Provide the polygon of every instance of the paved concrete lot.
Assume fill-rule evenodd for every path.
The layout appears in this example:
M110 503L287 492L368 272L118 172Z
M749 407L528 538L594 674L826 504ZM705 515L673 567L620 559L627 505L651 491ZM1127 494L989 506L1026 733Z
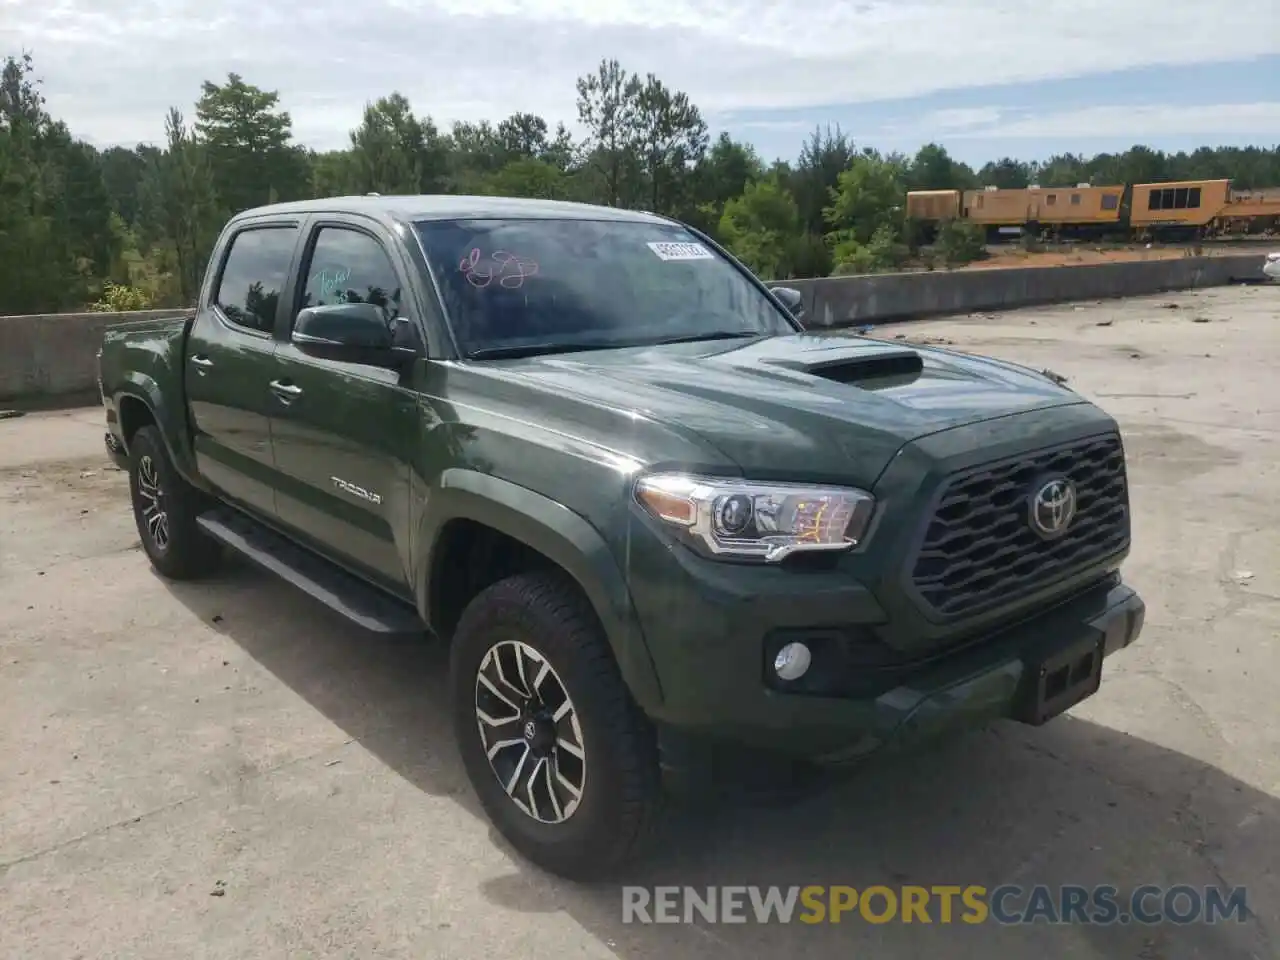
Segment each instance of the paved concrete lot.
M1101 694L1041 730L1007 724L924 755L873 764L855 781L791 807L681 815L664 835L665 849L630 879L643 884L1115 884L1246 885L1256 920L1212 926L1023 927L868 924L855 916L829 926L623 925L618 886L580 887L554 880L512 858L479 816L447 733L443 653L428 643L391 643L359 634L286 586L239 565L205 585L168 586L151 573L131 525L125 478L104 459L99 409L0 420L0 956L7 958L493 958L975 958L1270 958L1280 955L1280 360L1280 289L1244 287L878 329L876 335L936 341L1052 369L1121 417L1131 460L1136 544L1127 572L1150 606L1140 644L1108 661Z

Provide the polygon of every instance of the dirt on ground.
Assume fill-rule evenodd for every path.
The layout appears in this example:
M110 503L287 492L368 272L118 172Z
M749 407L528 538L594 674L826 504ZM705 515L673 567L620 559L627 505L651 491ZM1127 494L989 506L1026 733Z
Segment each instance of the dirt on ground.
M1014 245L988 247L989 258L960 268L965 270L1085 265L1175 259L1194 255L1205 256L1237 255L1256 251L1261 253L1272 248L1252 243L1246 245L1221 243L1199 245L1151 246L1141 245L1111 248L1082 244L1065 249L1026 251ZM1273 242L1280 250L1280 238Z

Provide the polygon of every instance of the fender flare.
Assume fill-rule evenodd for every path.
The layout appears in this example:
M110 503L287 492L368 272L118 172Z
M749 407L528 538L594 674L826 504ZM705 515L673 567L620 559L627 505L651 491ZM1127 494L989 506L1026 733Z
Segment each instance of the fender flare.
M419 522L416 554L422 559L415 581L422 585L419 600L420 613L427 622L435 599L431 596L435 550L445 525L453 520L464 519L488 526L540 552L565 570L579 584L600 620L624 680L636 701L647 710L662 704L662 689L625 579L603 537L587 520L547 496L502 479L463 468L445 470L428 496L427 507Z
M131 399L142 403L149 411L159 430L160 435L170 459L180 476L193 486L203 490L208 488L197 470L194 453L182 411L177 411L164 399L164 395L156 381L148 374L138 371L128 371L123 374L124 383L113 396L118 424L121 400ZM125 442L122 423L120 440Z

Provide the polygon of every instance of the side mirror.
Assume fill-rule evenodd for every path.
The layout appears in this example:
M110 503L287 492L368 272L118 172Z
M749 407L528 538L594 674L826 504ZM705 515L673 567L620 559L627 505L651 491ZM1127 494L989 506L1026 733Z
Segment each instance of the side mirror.
M397 344L383 308L367 303L342 303L305 308L299 312L291 337L292 342L302 353L322 359L363 364L392 369L402 369L418 355L418 351Z
M792 315L798 319L803 316L804 311L803 304L803 296L801 292L793 288L787 287L774 287L770 289L774 295L787 309Z

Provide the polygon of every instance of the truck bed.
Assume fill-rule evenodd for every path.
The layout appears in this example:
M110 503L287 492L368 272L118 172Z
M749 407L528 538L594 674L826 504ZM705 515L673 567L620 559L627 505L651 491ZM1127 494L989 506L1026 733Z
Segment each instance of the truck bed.
M113 325L105 331L99 359L99 382L104 394L110 397L132 380L136 385L140 377L162 382L166 388L176 385L181 393L182 356L186 335L194 316L192 312L177 312L171 317L132 321Z

